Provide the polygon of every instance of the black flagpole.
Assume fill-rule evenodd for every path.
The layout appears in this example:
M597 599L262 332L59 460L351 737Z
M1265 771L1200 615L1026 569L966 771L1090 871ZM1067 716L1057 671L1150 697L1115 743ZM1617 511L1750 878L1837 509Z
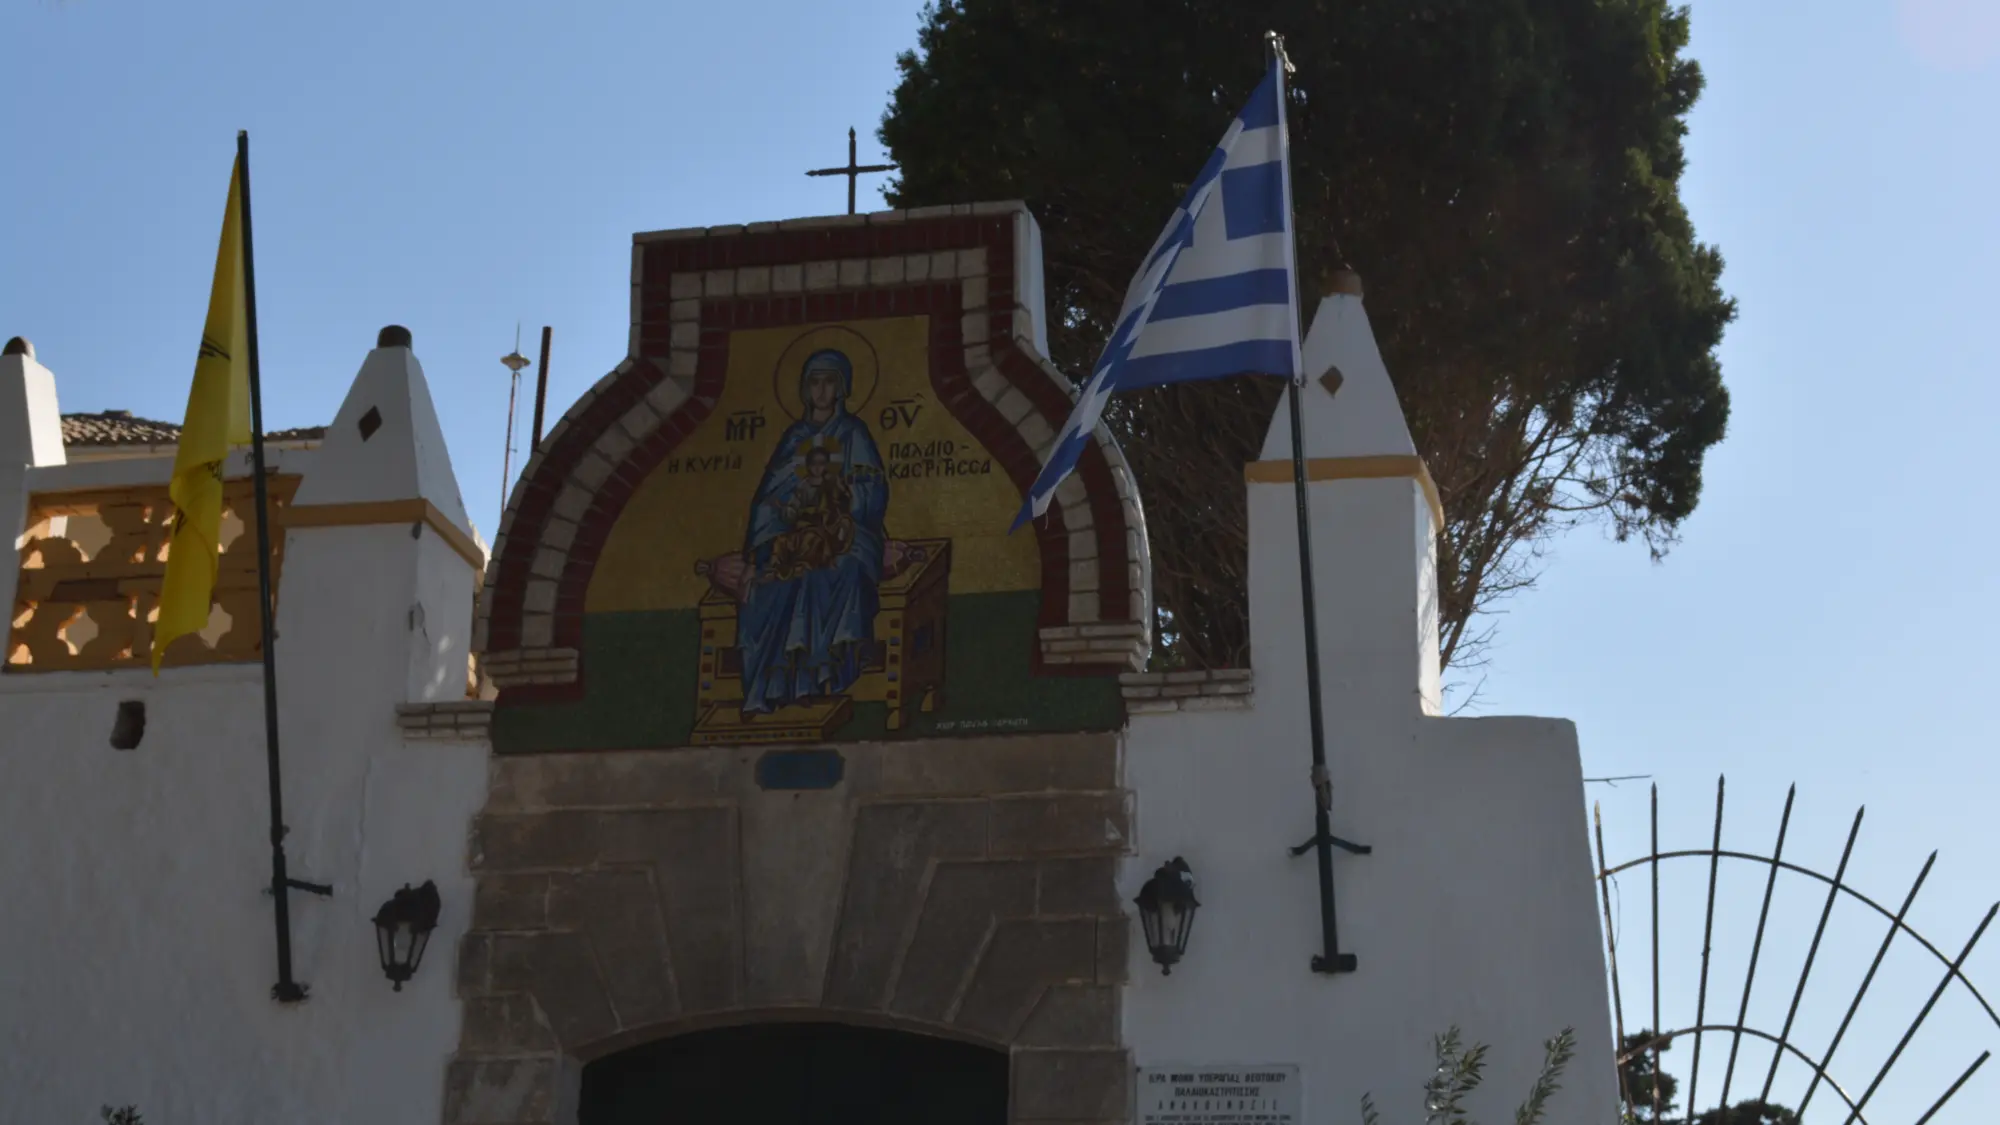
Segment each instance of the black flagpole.
M275 905L278 980L271 990L275 1001L294 1004L307 998L308 986L293 979L288 891L295 888L326 894L331 888L293 882L288 875L283 840L287 830L283 822L273 594L270 572L271 551L257 324L251 210L251 185L247 131L239 131L237 149L249 391L251 416L251 439L258 573L272 860L271 892Z
M1317 859L1323 953L1312 958L1311 967L1316 973L1354 972L1358 964L1356 955L1339 953L1331 851L1333 840L1330 825L1331 782L1326 759L1317 624L1310 538L1306 463L1303 454L1301 394L1305 383L1296 379L1288 394L1302 581L1302 603L1305 620L1305 660L1307 677L1312 761L1312 781L1315 794L1315 847Z
M1307 383L1301 363L1288 393L1299 551L1312 762L1311 778L1315 796L1315 835L1313 841L1292 850L1295 856L1310 848L1316 850L1323 952L1311 958L1312 971L1330 974L1355 971L1359 962L1354 954L1339 952L1331 850L1336 843L1360 855L1370 850L1333 837L1330 826L1331 782L1326 760L1321 676L1308 500L1308 477L1303 443L1302 396ZM1278 96L1282 116L1285 93L1284 79L1291 69L1281 38L1274 32L1267 36L1278 73ZM1291 211L1290 159L1287 151L1285 166L1285 198L1288 223L1294 221ZM1297 331L1297 307L1295 302L1293 329ZM1297 275L1295 256L1292 274Z

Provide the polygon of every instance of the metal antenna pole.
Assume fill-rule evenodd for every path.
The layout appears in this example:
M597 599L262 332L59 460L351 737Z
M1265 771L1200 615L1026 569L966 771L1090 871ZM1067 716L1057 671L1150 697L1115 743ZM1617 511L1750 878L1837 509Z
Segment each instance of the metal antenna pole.
M511 482L511 455L514 449L516 409L521 370L527 367L532 362L518 352L520 328L517 322L515 349L500 360L510 371L510 391L507 415L507 428L503 450L503 474L500 498L503 515Z
M531 444L529 452L531 457L539 450L543 435L544 410L548 378L552 333L552 326L544 326L542 330L537 384L533 415ZM503 505L507 498L503 495L502 499Z

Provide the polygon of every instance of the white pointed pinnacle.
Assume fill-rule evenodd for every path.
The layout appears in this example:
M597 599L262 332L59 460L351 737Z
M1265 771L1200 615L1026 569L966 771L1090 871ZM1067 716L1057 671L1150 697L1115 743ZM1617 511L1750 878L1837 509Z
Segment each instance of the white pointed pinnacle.
M416 499L428 500L445 519L470 535L470 528L424 371L413 353L411 333L404 327L393 325L381 329L376 348L366 356L294 500L295 506L379 502Z
M1416 450L1392 382L1384 364L1365 310L1359 276L1343 269L1333 276L1314 316L1302 346L1305 384L1301 399L1306 459L1415 454ZM1293 454L1287 403L1280 401L1260 456L1264 460L1289 460Z

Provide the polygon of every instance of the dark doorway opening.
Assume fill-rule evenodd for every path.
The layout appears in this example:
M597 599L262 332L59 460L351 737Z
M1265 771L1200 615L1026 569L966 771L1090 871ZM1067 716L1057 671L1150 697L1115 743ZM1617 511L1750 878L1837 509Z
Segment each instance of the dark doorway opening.
M583 1071L579 1120L586 1125L1006 1125L1009 1061L1005 1052L911 1033L828 1023L747 1026L694 1033L643 1045L590 1063Z

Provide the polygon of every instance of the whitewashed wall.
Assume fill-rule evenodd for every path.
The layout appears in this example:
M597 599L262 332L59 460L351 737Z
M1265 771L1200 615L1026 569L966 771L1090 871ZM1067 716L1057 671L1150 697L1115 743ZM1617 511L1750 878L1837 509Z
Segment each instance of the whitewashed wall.
M404 525L300 527L289 534L279 625L289 860L295 878L334 884L334 897L293 896L295 966L314 998L295 1008L268 999L275 978L260 684L256 667L0 676L0 1122L94 1122L99 1105L136 1104L150 1122L433 1123L441 1118L442 1074L459 1036L452 959L468 920L467 829L487 790L486 744L402 740L394 705L461 692L475 571L434 533ZM1338 478L1311 485L1336 833L1375 847L1371 857L1336 857L1343 948L1361 959L1358 973L1327 977L1308 970L1320 942L1314 858L1286 854L1313 831L1292 486L1250 484L1254 697L1249 710L1137 715L1127 736L1126 782L1137 795L1138 853L1120 873L1126 896L1175 854L1193 864L1203 905L1187 960L1164 979L1137 948L1123 1026L1138 1065L1299 1064L1312 1123L1358 1122L1360 1095L1371 1091L1390 1125L1418 1118L1432 1035L1454 1024L1493 1053L1477 1116L1504 1121L1536 1071L1541 1040L1573 1025L1581 1048L1548 1117L1552 1125L1598 1125L1614 1115L1609 1023L1575 730L1561 720L1438 718L1433 520L1418 480ZM298 503L331 505L424 499L468 534L421 370L404 347L371 352L323 446L307 461ZM1413 454L1357 296L1323 305L1307 350L1314 373L1337 363L1347 380L1338 397L1307 391L1308 455L1330 462ZM0 519L19 521L26 491L165 472L165 462L57 468L43 441L55 397L26 360L7 356L0 394ZM437 880L446 912L423 971L399 994L377 968L370 916L399 884ZM108 738L121 700L145 702L148 730L138 750L113 751ZM1266 459L1287 454L1289 426L1281 413ZM353 423L373 406L384 422L363 442Z
M460 1012L451 986L455 942L469 920L468 825L486 795L486 744L403 741L394 705L432 694L414 685L463 686L474 569L429 531L415 538L409 526L305 528L289 532L278 622L287 853L292 877L334 885L333 897L291 896L295 976L312 987L305 1005L279 1006L268 995L276 978L262 688L256 665L174 669L156 679L144 671L0 675L0 967L0 1121L49 1125L97 1122L99 1106L135 1104L148 1122L422 1123L440 1120L444 1064L456 1046ZM379 971L371 916L399 885L436 880L445 914L418 977L397 994ZM137 750L118 752L108 742L120 701L145 703L146 732ZM374 381L368 393L429 396L413 360L402 380ZM353 476L333 449L309 462L308 475ZM415 441L385 405L386 424L369 445ZM118 473L166 475L167 463L120 462ZM24 488L48 488L59 474L26 468ZM403 365L406 349L376 349L369 363ZM414 605L423 605L424 629L411 630Z
M1468 1041L1490 1044L1488 1081L1471 1103L1479 1120L1508 1120L1540 1066L1542 1041L1571 1025L1580 1046L1546 1119L1554 1125L1598 1125L1617 1116L1607 997L1576 735L1568 721L1524 718L1452 719L1435 716L1435 586L1429 506L1417 479L1317 479L1310 490L1336 835L1375 848L1368 857L1334 853L1341 950L1358 955L1358 972L1326 977L1308 968L1320 945L1316 857L1287 854L1314 833L1294 492L1291 483L1250 483L1253 699L1250 710L1138 715L1127 734L1126 782L1137 793L1137 852L1120 876L1128 899L1161 863L1179 854L1192 865L1202 903L1185 961L1164 978L1139 944L1124 1002L1124 1030L1139 1065L1298 1064L1308 1122L1360 1123L1360 1097L1371 1092L1386 1125L1422 1120L1421 1087L1434 1066L1431 1037L1456 1024ZM1337 357L1347 382L1334 399L1307 387L1309 458L1388 458L1412 451L1357 297L1334 297L1322 308L1307 350L1314 375ZM1289 425L1282 407L1265 458L1290 455Z

